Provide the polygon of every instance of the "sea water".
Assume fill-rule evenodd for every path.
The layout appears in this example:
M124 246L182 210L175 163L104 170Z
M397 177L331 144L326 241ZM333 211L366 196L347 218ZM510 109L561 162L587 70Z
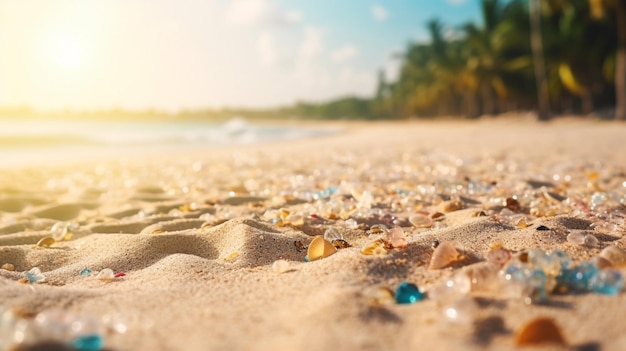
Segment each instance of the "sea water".
M195 151L237 145L251 145L272 142L302 139L334 133L339 130L331 128L310 128L298 127L291 124L287 126L266 123L258 124L236 117L222 123L198 121L122 121L30 120L8 119L0 120L0 168L55 164L93 159L150 154L191 150Z

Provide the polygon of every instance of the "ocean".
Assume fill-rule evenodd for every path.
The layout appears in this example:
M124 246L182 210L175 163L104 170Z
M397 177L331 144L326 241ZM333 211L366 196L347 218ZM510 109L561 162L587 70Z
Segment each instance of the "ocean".
M338 129L289 126L282 126L278 124L256 124L237 117L222 123L194 121L120 121L30 120L8 119L0 120L0 168L56 164L99 158L106 158L180 151L208 149L238 145L251 145L271 142L301 139L336 133Z

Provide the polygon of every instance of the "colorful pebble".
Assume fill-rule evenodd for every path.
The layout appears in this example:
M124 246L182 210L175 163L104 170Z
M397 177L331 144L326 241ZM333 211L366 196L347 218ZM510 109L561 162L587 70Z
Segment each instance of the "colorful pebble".
M402 282L397 288L394 296L397 303L400 304L412 304L416 302L420 301L424 299L424 295L418 288L415 284L406 282Z

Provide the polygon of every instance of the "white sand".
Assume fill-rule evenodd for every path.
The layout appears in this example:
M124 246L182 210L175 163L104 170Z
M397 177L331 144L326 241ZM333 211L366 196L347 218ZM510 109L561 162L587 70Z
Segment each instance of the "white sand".
M570 347L609 350L626 349L625 295L609 296L590 293L554 295L546 305L527 305L520 299L502 297L502 291L484 291L471 294L477 304L465 323L453 324L444 318L443 308L454 302L453 297L429 298L411 305L371 306L371 291L379 286L394 288L405 280L428 292L459 270L483 264L490 244L499 238L506 249L525 250L533 248L565 250L576 263L590 259L608 245L626 248L623 225L611 227L554 199L547 217L530 217L528 205L520 211L530 219L530 227L520 230L499 215L506 197L538 194L548 191L588 203L595 192L608 192L624 198L626 175L626 124L564 118L544 125L525 118L505 118L496 120L423 122L337 123L345 132L300 142L209 150L147 158L131 157L1 172L0 176L0 265L11 262L17 271L0 270L0 304L29 316L52 308L97 317L111 316L127 325L126 333L105 332L105 346L112 350L380 350L515 349L514 334L521 324L536 316L554 317ZM357 206L355 198L368 189L373 195L373 205L384 214L394 211L410 245L381 256L365 256L360 251L369 240L366 231L374 221L351 214L361 226L355 229L325 212L329 200L313 201L312 193L338 186L334 202ZM305 251L297 251L294 241L309 242L312 235L321 235L330 226L336 227L353 246L316 262L304 263ZM431 214L441 209L440 200L456 194L464 200L464 209L447 213L438 228L413 228L406 219L420 207ZM459 242L468 259L443 270L427 270L434 240ZM34 246L57 221L72 221L81 225L72 238L47 248ZM320 219L306 217L304 226L277 226L263 216L266 210L283 208L295 213L316 213ZM599 238L598 248L573 245L566 240L567 233L583 230ZM109 282L78 274L84 268L125 272L128 276ZM17 283L31 267L39 267L47 278L43 284ZM490 194L467 194L468 179L485 186L495 182ZM280 258L289 261L290 271L274 273L272 263ZM551 231L536 231L538 225L546 225ZM483 209L488 216L474 216Z

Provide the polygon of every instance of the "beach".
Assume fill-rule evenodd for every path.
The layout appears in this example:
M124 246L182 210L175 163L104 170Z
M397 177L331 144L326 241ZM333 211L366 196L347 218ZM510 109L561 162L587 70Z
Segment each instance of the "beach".
M193 144L173 149L153 145L157 152L125 152L124 147L92 157L85 155L38 164L16 164L0 171L0 266L0 349L33 349L44 341L66 346L81 335L99 335L106 350L483 350L510 350L528 346L518 338L522 326L537 317L548 317L557 325L564 341L544 344L541 349L617 350L626 348L625 293L597 288L564 288L556 273L545 269L542 284L507 278L502 272L515 260L519 266L559 250L569 256L570 269L589 261L602 272L626 274L619 252L626 250L625 230L626 176L626 124L587 118L562 118L542 123L529 114L476 120L420 120L376 122L308 122L303 129L330 133L307 133L306 137L214 146ZM415 284L420 291L415 303L397 303L397 287L404 282ZM308 247L316 236L326 237L329 248L319 257ZM432 265L439 247L450 245L455 253L441 265ZM621 249L610 258L606 253L608 247ZM77 327L63 318L82 321ZM448 282L468 286L446 287ZM31 273L36 266L42 275Z

